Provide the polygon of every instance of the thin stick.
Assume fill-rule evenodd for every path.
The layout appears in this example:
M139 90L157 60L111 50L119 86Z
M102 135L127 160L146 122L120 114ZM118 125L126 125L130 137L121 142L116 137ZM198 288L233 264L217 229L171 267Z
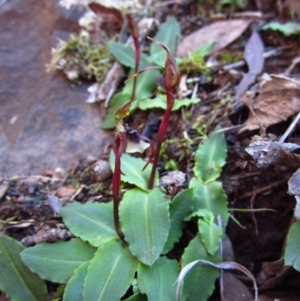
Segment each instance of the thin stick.
M242 67L247 64L246 63L244 60L230 64L226 65L221 69L224 71L228 71L232 69L236 69L237 68ZM273 49L263 53L263 57L266 58L267 58L281 54L281 52L287 48L288 47L280 47L282 48Z
M279 142L283 143L287 138L293 130L298 122L299 122L300 118L300 112L299 112L294 120L290 125L279 141Z

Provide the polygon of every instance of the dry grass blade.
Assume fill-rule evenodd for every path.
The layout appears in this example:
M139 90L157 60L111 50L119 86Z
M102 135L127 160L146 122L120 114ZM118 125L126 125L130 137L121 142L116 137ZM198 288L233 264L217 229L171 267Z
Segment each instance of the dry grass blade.
M250 271L243 266L237 263L233 262L227 262L215 263L205 260L196 260L186 265L181 271L177 280L176 295L176 301L179 301L179 296L181 288L183 284L184 279L187 274L193 267L199 263L200 263L214 267L218 269L230 270L233 269L238 270L243 273L247 276L253 281L253 285L255 292L255 296L254 301L258 301L258 290L256 282Z

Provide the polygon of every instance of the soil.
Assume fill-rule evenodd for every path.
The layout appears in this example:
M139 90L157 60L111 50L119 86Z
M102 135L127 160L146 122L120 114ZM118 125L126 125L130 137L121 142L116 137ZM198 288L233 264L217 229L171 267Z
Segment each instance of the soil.
M227 228L227 234L233 248L234 261L243 265L253 273L259 285L260 293L260 300L270 300L293 301L300 300L300 274L292 269L283 267L282 260L286 236L293 219L295 204L295 197L288 194L288 180L296 169L281 165L264 168L258 168L252 158L245 150L254 135L260 135L259 130L240 133L234 126L243 124L248 119L248 109L243 105L236 109L231 101L224 101L225 96L234 96L234 88L237 82L231 75L217 68L209 74L214 80L204 81L199 85L198 96L202 98L201 102L189 110L190 118L184 118L182 113L173 113L169 125L167 138L183 137L183 130L193 139L200 134L192 126L202 117L202 124L207 124L207 132L211 133L215 126L219 124L222 128L233 127L225 133L228 150L227 162L220 179L228 197L230 212L240 225L230 218ZM76 166L68 170L54 168L33 176L20 175L13 178L0 177L0 233L10 236L20 241L27 247L44 241L51 242L72 237L70 233L57 213L57 202L66 205L74 199L80 202L96 201L107 202L112 199L110 167L105 162L113 145L109 141L105 146L102 156L96 157L86 157L76 162ZM289 49L279 56L267 59L262 72L280 74L290 66L292 59L299 55L299 37L286 37L275 32L262 33L265 47L277 47L289 45ZM156 16L162 20L172 13L180 20L185 35L199 28L199 24L209 23L210 5L202 5L200 14L196 14L196 1L188 1L183 5L173 4L163 6ZM189 149L177 142L169 145L164 151L168 160L174 160L180 170L188 176L191 172L191 165L193 161L193 154L201 140L197 140ZM156 140L157 129L162 116L162 111L156 110L150 112L136 111L128 120L130 127L144 131L151 139ZM274 1L249 1L248 5L239 12L246 12L260 7L269 20L281 17L285 20L289 2L285 2L283 10L274 9ZM266 133L267 139L279 140L295 116L291 116L288 120L268 127ZM226 49L232 52L233 56L243 54L244 44L252 34L250 29ZM170 254L170 258L178 258L187 242L181 240ZM253 292L251 283L236 272L235 277L242 281L241 290ZM286 142L300 142L300 129L297 125ZM162 160L159 165L160 176L167 174L166 166L167 160ZM195 230L190 223L185 230L187 237L193 238ZM258 212L239 212L238 208L249 209L265 209ZM210 300L220 300L217 288ZM226 83L231 85L224 95L220 93ZM300 69L297 65L293 71L293 76L298 77ZM176 194L179 190L169 189L170 196ZM247 72L247 67L241 67L237 72ZM225 300L236 300L233 293ZM227 19L226 9L222 16ZM95 166L101 165L100 173ZM2 293L0 300L5 300Z

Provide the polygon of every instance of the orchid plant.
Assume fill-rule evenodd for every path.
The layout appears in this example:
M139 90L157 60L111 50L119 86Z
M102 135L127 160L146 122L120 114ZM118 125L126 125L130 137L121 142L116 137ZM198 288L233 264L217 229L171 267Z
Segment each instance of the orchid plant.
M135 97L135 89L137 76L151 68L138 71L140 51L138 43L138 34L130 15L126 16L134 40L135 50L135 69L133 89L130 99L115 113L115 142L110 162L114 171L112 181L112 203L89 203L83 204L76 202L63 207L59 213L66 225L76 238L66 241L60 241L51 244L44 243L25 249L16 241L0 235L0 253L4 254L0 259L0 265L5 263L6 269L1 270L4 276L0 278L0 288L14 301L26 296L26 301L37 301L46 300L46 285L42 279L65 285L62 301L121 301L172 301L176 300L189 301L206 301L213 291L222 259L219 253L222 238L228 218L227 199L220 182L216 181L220 174L226 158L226 143L222 132L215 133L199 146L195 156L194 175L187 189L182 190L168 201L164 190L156 186L157 182L157 169L162 143L165 138L174 101L174 92L179 82L180 74L174 57L168 47L160 41L149 38L167 52L163 77L166 94L166 109L158 133L157 145L127 125L126 119L130 114L130 109ZM198 231L188 244L180 258L170 259L167 255L182 236L186 221L197 222ZM150 147L151 151L147 162L124 153L143 152ZM127 182L134 185L121 196L120 190L121 182ZM17 283L20 293L16 292L10 283ZM219 215L223 221L221 227L216 223ZM199 260L211 265L198 264ZM175 283L178 278L177 291Z

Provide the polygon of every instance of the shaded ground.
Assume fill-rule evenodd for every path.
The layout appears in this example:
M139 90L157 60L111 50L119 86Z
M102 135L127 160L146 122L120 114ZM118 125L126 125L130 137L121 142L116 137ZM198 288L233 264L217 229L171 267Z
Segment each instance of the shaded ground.
M104 147L112 137L112 133L104 133L99 130L99 107L85 104L87 84L73 86L60 75L45 74L44 64L50 61L50 49L56 36L65 36L66 31L76 30L76 12L68 16L49 1L9 1L0 7L0 32L4 40L0 45L1 77L6 83L0 87L0 104L1 108L0 125L0 153L1 163L0 170L4 175L0 180L0 219L3 225L2 232L19 240L27 246L42 242L68 238L72 236L51 208L55 208L55 195L63 205L74 199L84 202L93 200L111 201L111 172L106 163L98 160L103 152ZM229 153L226 166L221 178L228 197L230 208L263 208L276 210L251 213L231 211L232 215L246 228L241 228L231 220L227 228L227 233L233 246L235 261L242 264L252 272L261 286L260 300L272 300L293 301L300 300L300 275L291 269L283 269L279 261L272 266L263 264L280 260L287 232L292 219L295 199L287 193L287 181L294 171L283 165L263 170L256 167L252 159L244 150L249 145L251 137L259 131L240 134L234 129L226 133ZM178 112L172 115L169 130L169 137L180 136L184 126L191 138L198 134L192 126L200 117L208 126L209 132L219 123L223 128L244 123L249 115L245 106L235 109L231 102L224 102L217 92L229 82L228 95L235 95L234 87L238 81L230 74L216 70L213 74L214 81L201 83L197 94L204 100L191 110L191 119L186 122ZM290 66L291 60L299 54L299 38L284 38L280 35L266 33L262 35L265 46L274 47L292 45L282 56L266 59L264 72L281 74ZM196 3L181 7L175 6L161 8L160 14L165 15L171 12L182 17L187 16L188 21L181 22L186 34L198 28L202 20L195 12ZM190 156L178 161L184 149L178 151L177 145L170 145L166 150L167 157L178 163L180 169L189 173ZM245 43L251 35L250 29L228 49L235 54L242 55ZM291 122L291 117L286 121L268 128L267 134L274 134L276 139L282 135ZM138 111L130 122L133 127L140 124L147 124L148 113ZM266 13L278 14L272 1L258 1ZM80 157L85 158L68 172L61 170L52 171L59 165L67 170ZM299 142L300 127L296 127L289 141ZM13 181L7 181L8 175L21 175ZM251 285L246 279L240 278L251 291ZM39 174L40 176L20 177L24 174ZM161 116L159 109L149 116ZM239 300L232 294L227 300ZM248 8L253 9L257 3L250 3ZM216 292L212 300L220 300ZM167 172L161 163L161 173ZM295 78L300 70L296 68L294 72ZM97 159L86 159L91 154ZM238 69L247 72L247 68ZM155 130L151 133L155 139ZM19 19L25 22L15 22ZM193 151L198 145L193 145ZM13 48L15 56L11 54Z

